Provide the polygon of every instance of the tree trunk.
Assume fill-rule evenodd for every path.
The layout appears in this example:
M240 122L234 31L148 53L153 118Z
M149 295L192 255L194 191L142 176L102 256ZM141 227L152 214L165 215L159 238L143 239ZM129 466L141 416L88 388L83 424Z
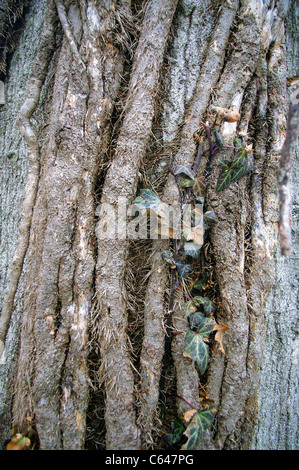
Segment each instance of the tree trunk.
M0 418L1 445L12 437L12 430L30 438L31 448L60 450L98 449L105 450L182 449L295 449L297 444L298 398L295 391L298 378L298 340L296 336L296 243L287 259L280 254L278 171L281 152L287 130L287 110L295 98L298 48L297 33L298 4L294 1L221 0L217 1L173 0L160 1L30 0L13 20L5 8L0 24L7 37L0 70L5 90L4 103L1 107L1 217ZM184 278L179 275L180 244L173 238L153 236L140 239L123 231L133 219L126 211L143 189L151 189L167 205L176 201L182 211L191 187L174 168L195 163L203 186L200 195L204 211L213 211L217 219L207 225L198 258L186 258L193 268ZM202 298L211 300L215 308L205 316L217 326L202 347L210 352L206 369L189 356L186 346L188 332L200 336L185 317L186 302L198 295L195 284L202 282ZM244 139L243 158L254 158L251 168L219 191L223 168L231 169L239 151L235 138ZM213 422L191 443L190 433L195 419L187 419L192 407L199 420L205 410L213 410ZM296 205L296 160L293 154L292 192L293 208L293 239L297 230ZM117 215L116 236L108 237L102 230ZM179 419L182 427L177 441L170 435ZM175 261L172 265L165 262L165 250L170 250Z

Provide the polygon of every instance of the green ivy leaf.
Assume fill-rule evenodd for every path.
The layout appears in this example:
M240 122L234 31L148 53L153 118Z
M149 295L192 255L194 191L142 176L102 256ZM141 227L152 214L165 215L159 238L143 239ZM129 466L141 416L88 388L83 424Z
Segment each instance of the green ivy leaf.
M194 311L194 306L191 300L186 303L190 302L191 303L190 307L188 304L188 309L185 309L186 313L185 316L187 316L189 321L190 328L195 331L203 338L207 338L212 331L215 325L215 320L210 317L206 317L202 312L198 311Z
M232 174L232 181L236 181L247 174L253 170L253 154L248 154L244 151L240 156L233 164L231 168Z
M140 192L140 197L139 195L136 199L135 197L134 203L138 208L143 209L150 209L154 211L156 211L160 208L162 203L160 199L152 190L148 189L142 189Z
M205 301L203 305L204 311L206 315L209 315L214 312L215 308L215 306L213 302L209 299L205 297Z
M201 291L205 290L205 289L207 286L208 280L208 276L204 273L202 277L194 284L193 289Z
M188 242L184 244L184 250L185 254L194 258L198 258L200 250L202 246L193 242Z
M188 274L192 272L192 265L184 263L186 262L179 260L174 263L176 264L180 277L182 278Z
M217 193L227 188L232 182L232 172L228 169L227 169L221 173L218 180L216 191Z
M188 330L185 337L184 351L183 355L190 358L196 362L201 373L203 375L205 371L208 364L209 354L208 347L200 335L196 332L192 330Z
M234 143L235 147L239 148L240 149L244 149L246 147L246 143L244 139L244 137L240 137L242 138L240 139L236 137L235 136Z
M137 196L134 201L135 206L136 205L143 204L145 203L144 199L140 196Z
M163 436L164 441L170 446L172 446L180 442L183 436L185 429L185 427L183 423L180 419L177 419L172 422L171 423L170 428L170 432Z
M210 222L208 221L213 221L217 219L217 217L214 211L206 211L204 214L204 220Z
M221 133L219 131L215 131L216 144L217 144L220 149L223 149L223 145L224 145L222 140Z
M197 330L197 329L204 319L206 318L203 313L199 312L200 311L196 311L194 312L189 314L188 317L190 328L193 330Z
M195 175L190 164L184 163L186 164L177 165L174 170L174 175L179 176L177 175L183 174L185 175L192 180L193 180Z
M188 188L192 186L193 182L191 179L187 178L186 178L182 181L181 186L183 189L185 188Z
M187 438L187 439L186 443L182 445L181 450L191 450L196 449L202 440L203 438L203 433L199 424L198 423L198 414L195 414L189 425L185 431L184 434Z
M193 194L198 198L199 197L204 197L206 188L205 179L203 175L198 175L194 180L193 182L192 189Z
M195 312L196 312L196 308L193 303L191 299L184 304L185 317L190 317L188 316Z
M159 196L153 191L149 189L143 189L140 191L140 195L148 202L161 202Z
M18 440L17 445L17 446L21 446L19 447L23 446L28 443L29 439L25 436L23 436Z
M220 159L219 158L218 163L223 169L229 169L231 164L231 162L227 160L224 160Z
M203 280L199 279L201 280L199 280L193 285L193 289L197 290L202 291L204 286L205 286L205 282L204 284Z
M247 156L247 154L245 150L243 148L236 156L234 160L231 162L230 167L231 171L233 169L238 169L244 166L246 166Z
M189 450L196 449L202 440L204 436L205 431L209 429L212 425L214 420L215 412L216 410L213 408L209 408L211 409L204 410L194 415L191 421L185 430L184 434L187 438L187 442L181 447L181 450Z
M193 298L193 302L196 307L198 307L202 306L206 315L210 315L215 309L214 303L207 297L206 297L197 296Z
M203 338L207 338L211 332L212 332L215 325L215 321L213 318L209 317L204 317L198 325L196 330L199 335Z
M163 260L169 264L174 265L175 265L175 262L174 257L172 252L168 250L164 250L162 253L162 258L165 259Z
M234 161L230 162L220 160L219 162L222 168L222 171L219 177L217 185L216 192L219 192L227 188L231 183L236 181L250 172L253 168L253 153L247 153L243 146L242 148L236 157Z
M199 307L204 304L204 297L200 296L197 296L193 298L193 302L196 307Z
M246 175L249 171L246 165L238 167L237 167L231 170L230 170L232 174L232 182L239 180L241 178Z

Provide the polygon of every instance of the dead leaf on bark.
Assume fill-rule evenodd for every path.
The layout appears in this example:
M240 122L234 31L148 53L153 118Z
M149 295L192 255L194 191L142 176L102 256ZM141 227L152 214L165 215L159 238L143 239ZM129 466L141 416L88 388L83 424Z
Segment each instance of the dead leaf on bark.
M28 449L31 444L31 442L29 438L18 433L14 435L11 440L6 446L6 450L28 450Z
M229 329L229 327L219 322L218 324L216 323L213 329L213 331L216 331L215 337L215 341L218 343L218 347L220 351L224 354L225 354L225 351L223 345L223 336L225 332Z
M229 109L220 107L216 107L215 109L217 113L217 119L219 119L228 122L235 122L239 120L241 116L240 115L239 113Z
M186 423L190 423L189 422L197 412L197 410L196 409L193 409L186 411L183 417L183 419Z

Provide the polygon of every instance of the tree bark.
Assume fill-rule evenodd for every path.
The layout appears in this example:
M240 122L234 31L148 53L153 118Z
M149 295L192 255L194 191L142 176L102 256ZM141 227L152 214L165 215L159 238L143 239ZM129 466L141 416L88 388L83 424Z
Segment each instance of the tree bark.
M111 1L81 0L63 2L59 0L31 1L24 17L24 28L13 56L2 67L6 103L0 108L2 163L1 261L0 372L0 445L9 439L13 425L41 449L98 449L117 450L168 449L164 437L172 422L194 407L198 412L204 409L203 395L213 402L217 411L213 425L194 449L295 449L297 436L295 386L297 379L296 288L288 278L295 276L296 243L287 261L280 255L278 169L291 160L296 168L294 139L283 147L287 128L287 113L294 88L286 89L291 77L298 75L294 58L298 50L295 1L220 0L215 2L188 0ZM179 180L168 169L171 153L174 165L193 164L205 135L199 171L206 176L205 210L213 210L218 218L207 232L199 259L192 262L194 271L180 282L161 254L173 243L163 239L135 241L123 234L127 208L143 188L151 188L166 203L180 200ZM215 304L214 320L228 328L223 337L223 350L213 336L209 343L209 364L203 376L195 362L183 354L188 322L184 316L184 304L189 298L195 281L206 278L206 294ZM220 159L231 162L235 157L234 138L242 136L253 149L253 171L221 192L216 190L221 169ZM106 207L118 216L118 231L112 240L101 236ZM224 149L211 152L205 129L212 129L220 128ZM241 114L235 123L215 116L215 110L222 108ZM293 235L297 228L295 179L293 175ZM288 204L283 223L288 228ZM6 15L0 23L7 32ZM287 180L292 170L287 166ZM272 434L267 431L271 421Z

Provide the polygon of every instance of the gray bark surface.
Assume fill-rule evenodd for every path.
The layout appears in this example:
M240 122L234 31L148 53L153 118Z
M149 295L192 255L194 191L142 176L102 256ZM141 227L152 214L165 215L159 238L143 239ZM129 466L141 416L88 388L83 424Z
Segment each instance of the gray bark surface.
M26 26L11 61L9 73L9 79L5 83L5 104L0 107L0 129L1 165L1 203L0 226L1 233L0 264L0 300L1 306L14 252L18 241L18 228L20 220L28 166L26 145L21 136L17 122L19 110L26 97L28 82L37 48L43 21L43 13L46 1L33 1L26 17ZM11 429L11 405L14 377L16 373L16 355L19 342L19 333L20 319L23 306L24 282L22 277L16 297L14 311L10 325L5 352L1 359L0 370L0 422L1 420L0 431L6 439L10 437ZM42 108L38 117L42 119Z
M121 449L132 450L166 448L161 436L175 415L181 417L192 406L201 411L202 390L214 401L217 411L215 422L197 449L296 449L298 444L298 393L299 363L298 322L298 156L293 158L292 185L292 218L293 250L289 258L281 257L278 239L279 210L277 180L280 153L285 136L288 101L286 78L298 76L298 3L291 1L224 0L217 2L182 0L138 2L31 0L23 32L12 58L5 84L5 104L0 107L1 190L0 239L0 300L2 304L19 238L18 231L31 151L19 132L17 120L27 96L29 78L35 70L42 85L39 102L33 116L26 116L38 136L41 167L26 256L14 301L14 307L0 362L0 446L9 438L13 424L19 426L26 416L32 420L40 449ZM238 123L221 122L223 143L231 145L236 134L248 136L254 151L254 172L217 194L216 185L220 170L217 153L207 182L206 207L218 214L204 247L205 271L209 276L217 309L215 319L229 327L223 342L225 355L212 339L207 373L203 377L194 362L182 355L187 322L182 308L195 277L183 281L183 291L175 291L173 309L169 309L173 276L160 254L170 246L168 240L157 240L147 245L125 240L101 240L97 227L102 217L94 209L99 202L116 206L120 195L132 201L140 188L152 188L168 203L180 198L176 180L167 170L171 152L175 163L194 162L199 142L194 138L202 121L214 124L216 105L242 114ZM36 69L46 4L57 17L56 49L44 74ZM172 330L179 333L171 339L171 348L165 348L170 317ZM209 158L206 151L199 166L203 172ZM234 152L230 147L223 158L234 159Z
M298 150L291 156L292 166L291 198L292 202L292 218L291 222L292 248L290 256L282 257L279 245L275 255L275 263L274 286L271 292L267 303L265 315L266 321L266 336L264 352L264 357L258 394L259 398L259 419L256 429L253 449L281 449L298 450L299 398L298 392L299 374L298 308L298 281L299 277L298 264L299 251L298 238L298 215L299 155ZM298 23L299 7L298 2L292 2L286 20L286 44L288 77L298 76L298 60L299 56L298 47ZM295 92L291 86L290 93Z

